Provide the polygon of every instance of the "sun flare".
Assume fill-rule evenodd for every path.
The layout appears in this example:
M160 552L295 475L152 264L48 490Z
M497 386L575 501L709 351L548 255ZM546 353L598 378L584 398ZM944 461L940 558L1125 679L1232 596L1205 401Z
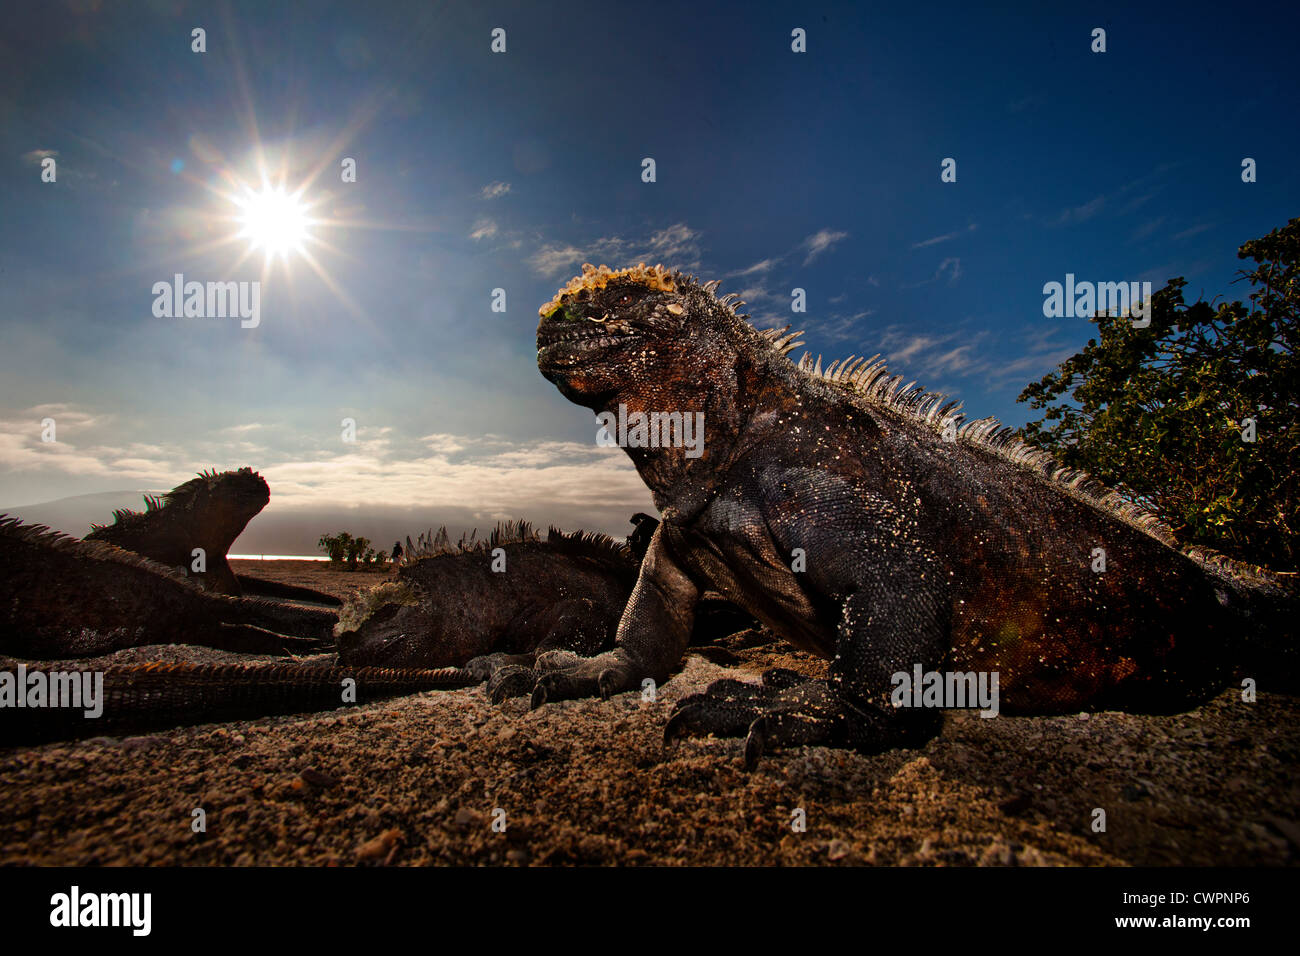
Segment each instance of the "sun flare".
M248 190L246 195L235 201L241 210L238 220L242 227L240 236L247 239L256 248L265 252L268 257L286 256L291 252L303 252L304 243L310 238L310 223L305 206L296 194L289 194L282 189L266 186L259 192Z

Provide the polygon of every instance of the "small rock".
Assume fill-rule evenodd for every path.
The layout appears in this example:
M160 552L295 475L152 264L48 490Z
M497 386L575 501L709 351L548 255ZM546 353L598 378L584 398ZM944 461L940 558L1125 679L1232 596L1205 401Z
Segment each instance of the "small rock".
M466 807L462 807L455 813L454 822L457 826L468 827L474 825L482 825L485 821L485 816L480 812Z
M299 775L303 781L316 787L323 789L328 789L336 786L340 783L339 779L329 774L309 766L301 771Z
M849 855L851 849L848 843L841 839L834 839L829 843L827 854L829 860L836 861L844 858Z
M135 751L152 749L166 744L168 740L159 736L133 736L122 739L119 746L123 751Z
M356 858L358 863L372 863L382 861L385 865L390 862L398 846L401 836L401 831L397 829L390 829L384 831L361 846L356 852Z

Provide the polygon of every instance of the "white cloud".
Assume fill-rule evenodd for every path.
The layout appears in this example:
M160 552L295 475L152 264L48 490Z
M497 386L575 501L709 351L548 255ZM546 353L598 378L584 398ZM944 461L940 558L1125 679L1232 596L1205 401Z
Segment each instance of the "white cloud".
M808 251L803 265L807 265L824 252L832 248L834 244L848 236L848 232L835 231L828 229L824 229L804 239L803 248Z
M490 200L498 198L507 194L511 191L511 184L499 181L495 181L483 187L480 194L483 199Z
M1108 198L1104 195L1100 195L1086 203L1063 210L1056 220L1057 225L1086 221L1092 218L1105 206Z
M583 263L605 264L617 270L643 261L685 271L698 271L700 267L699 233L683 223L676 223L641 238L627 238L619 236L597 238L581 247L565 243L547 243L529 258L529 264L539 275L554 278L577 274Z
M767 272L777 263L778 259L768 258L760 261L744 269L739 270L730 274L735 277L746 276L762 272Z
M227 438L229 428L213 431L216 442L201 434L177 445L111 444L103 427L106 417L65 405L45 405L0 418L0 470L11 479L20 473L39 484L68 489L70 479L79 494L129 487L167 489L182 483L204 468L254 465L271 485L273 506L277 509L348 509L394 505L432 510L470 509L495 514L582 514L598 488L601 509L645 510L649 494L626 455L619 449L596 446L596 419L591 419L590 442L442 433L403 437L390 426L361 430L355 445L325 444L295 452L265 449L256 457L241 457ZM56 418L57 442L41 442L41 417Z
M476 241L495 236L498 231L498 227L495 221L488 218L481 218L475 222L469 237Z
M978 225L973 223L965 230L959 230L946 234L938 236L915 243L910 248L917 249L927 247L954 239L968 232L975 231Z

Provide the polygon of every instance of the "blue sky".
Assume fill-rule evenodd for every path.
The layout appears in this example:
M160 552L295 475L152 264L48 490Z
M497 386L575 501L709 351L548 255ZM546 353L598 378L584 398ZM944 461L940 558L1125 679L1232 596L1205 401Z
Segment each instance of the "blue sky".
M744 294L756 324L804 327L809 349L830 357L881 352L908 377L964 400L968 413L1026 421L1015 394L1088 341L1089 322L1042 317L1042 285L1071 273L1097 281L1188 279L1190 295L1243 297L1235 249L1300 213L1294 13L1278 7L1024 4L1017 13L950 5L733 4L103 3L83 1L16 6L0 42L0 507L107 490L172 487L203 467L257 466L272 484L272 509L410 506L435 524L458 509L482 522L517 515L625 530L624 517L649 499L621 450L596 447L592 416L562 399L534 368L536 309L586 261L620 267L642 259L691 270ZM220 193L258 177L259 160L312 203L315 271L293 252L264 276L263 258L232 237L234 208ZM262 280L260 326L243 330L236 319L155 318L151 286L178 273L196 281ZM807 290L807 314L790 315L790 289ZM792 28L807 29L807 54L790 52ZM1093 27L1107 30L1107 53L1089 52ZM1241 182L1242 157L1258 161L1258 182ZM939 181L944 157L957 159L957 183ZM357 183L340 181L342 158L357 160ZM190 52L193 27L206 29L207 53ZM489 51L493 27L506 29L506 53ZM641 182L642 158L656 159L657 183ZM43 417L56 419L58 442L41 442ZM357 443L341 441L342 418L357 420ZM42 158L57 160L57 182L41 182ZM506 289L507 312L490 311L492 289Z

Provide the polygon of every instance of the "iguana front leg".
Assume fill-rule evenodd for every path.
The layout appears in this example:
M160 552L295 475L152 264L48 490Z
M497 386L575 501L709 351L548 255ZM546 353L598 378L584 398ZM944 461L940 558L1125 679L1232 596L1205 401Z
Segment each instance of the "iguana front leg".
M745 737L744 763L751 770L763 753L780 747L819 745L854 748L869 754L899 747L918 747L940 730L943 714L937 710L895 709L891 704L892 674L909 673L918 662L926 672L936 669L948 651L948 605L924 561L906 563L891 556L878 563L869 588L853 593L844 600L829 680L814 680L785 669L765 672L759 685L728 679L715 682L704 691L678 700L665 731L665 742L689 736Z
M603 697L639 688L646 678L662 684L683 660L693 627L695 606L702 592L676 561L662 523L653 535L636 584L619 624L615 650L586 659L567 651L552 651L538 656L538 677L532 691L532 708L549 701L599 695Z

